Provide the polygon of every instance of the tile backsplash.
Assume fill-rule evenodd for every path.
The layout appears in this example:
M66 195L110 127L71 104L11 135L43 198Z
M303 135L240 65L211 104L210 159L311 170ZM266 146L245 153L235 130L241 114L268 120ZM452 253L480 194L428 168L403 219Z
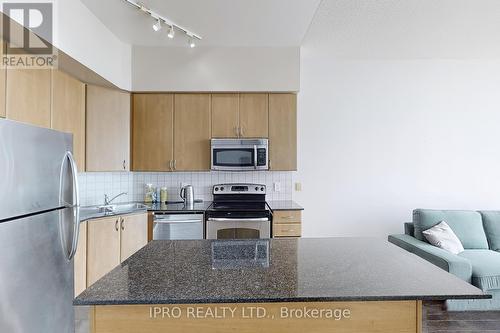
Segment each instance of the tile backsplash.
M105 193L112 197L122 192L126 192L129 194L118 198L115 202L138 201L143 201L145 184L151 183L156 187L167 187L169 200L179 200L179 194L181 183L194 186L195 198L207 201L212 200L212 185L222 183L250 183L265 184L267 188L267 200L292 200L292 181L294 172L278 172L264 171L262 172L198 172L166 173L120 172L112 173L108 172L100 173L80 173L79 178L81 205L86 206L103 204ZM279 183L279 191L275 191L274 183Z

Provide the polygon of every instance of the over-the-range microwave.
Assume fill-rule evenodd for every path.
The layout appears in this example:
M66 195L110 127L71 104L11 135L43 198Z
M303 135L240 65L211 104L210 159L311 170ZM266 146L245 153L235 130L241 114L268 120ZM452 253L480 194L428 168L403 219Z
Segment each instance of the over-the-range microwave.
M211 139L211 170L236 171L268 170L268 139L262 139Z

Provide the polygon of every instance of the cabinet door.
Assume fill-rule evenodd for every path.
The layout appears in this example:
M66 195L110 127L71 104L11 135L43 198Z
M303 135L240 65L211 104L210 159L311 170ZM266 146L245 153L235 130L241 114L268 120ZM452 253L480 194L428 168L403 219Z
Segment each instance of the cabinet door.
M148 238L148 219L147 214L138 214L136 215L130 215L124 216L120 218L121 236L121 262L125 261L128 258L139 250L147 244Z
M269 134L268 129L268 94L240 94L240 118L241 136L248 138L267 138Z
M87 88L87 135L86 158L86 170L102 172L107 171L130 171L130 94L120 91L89 85Z
M239 135L239 94L212 94L212 136L214 138L237 138Z
M210 125L210 94L176 94L174 106L174 162L176 171L202 171L210 169L210 140L211 136Z
M269 148L270 169L275 170L292 171L297 170L297 103L295 94L269 94L269 140L270 150Z
M77 165L79 171L85 171L85 84L58 70L52 70L52 128L61 131L73 134L73 152Z
M32 124L37 126L51 128L51 70L47 69L7 69L6 92L6 112L7 118L14 120Z
M87 222L81 222L80 225L77 250L74 257L74 291L76 296L85 290L87 286L87 269L86 271L87 263Z
M120 264L120 232L119 223L120 217L116 217L97 219L88 221L87 224L88 231L87 236L87 284L90 286L114 268Z
M132 123L132 170L137 171L171 171L170 166L173 159L173 94L133 94L133 100Z

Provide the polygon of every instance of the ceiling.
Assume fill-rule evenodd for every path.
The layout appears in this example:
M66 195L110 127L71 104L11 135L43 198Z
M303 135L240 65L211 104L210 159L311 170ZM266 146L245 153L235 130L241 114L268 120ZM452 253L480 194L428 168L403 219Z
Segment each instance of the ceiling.
M241 47L300 46L321 0L171 0L142 0L144 5L159 14L203 37L203 40L197 43L201 46ZM152 29L153 19L122 0L81 0L97 17L101 22L121 40L126 43L134 45L155 46L185 46L187 42L185 36L177 31L176 38L169 39L165 28L155 33Z

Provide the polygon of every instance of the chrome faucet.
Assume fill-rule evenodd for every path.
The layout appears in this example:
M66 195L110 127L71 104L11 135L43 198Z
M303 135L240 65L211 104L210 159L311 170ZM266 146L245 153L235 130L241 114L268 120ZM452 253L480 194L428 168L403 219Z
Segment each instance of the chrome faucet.
M104 206L108 206L116 199L121 196L129 194L127 192L123 192L119 194L110 199L109 198L107 194L104 195Z

